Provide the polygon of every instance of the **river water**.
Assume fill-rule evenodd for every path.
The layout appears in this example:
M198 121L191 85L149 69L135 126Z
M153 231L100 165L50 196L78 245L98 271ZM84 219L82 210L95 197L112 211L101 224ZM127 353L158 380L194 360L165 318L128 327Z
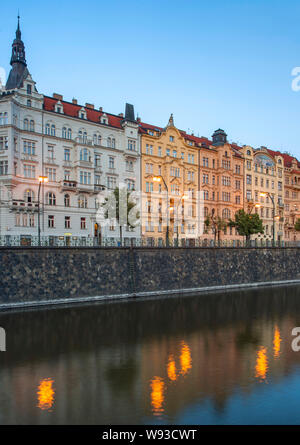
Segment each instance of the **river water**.
M292 329L300 325L300 287L281 287L228 293L210 294L205 296L169 298L68 307L53 309L0 313L0 324L7 332L7 352L0 352L0 424L235 424L300 424L300 353L292 350Z

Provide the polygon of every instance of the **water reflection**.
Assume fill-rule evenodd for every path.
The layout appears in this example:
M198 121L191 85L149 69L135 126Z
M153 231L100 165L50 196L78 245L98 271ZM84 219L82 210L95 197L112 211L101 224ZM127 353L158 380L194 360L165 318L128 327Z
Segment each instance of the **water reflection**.
M188 345L183 342L182 341L182 345L180 357L181 369L181 373L182 375L186 375L188 373L192 366L192 362L190 350L188 346Z
M296 408L299 404L300 382L300 354L291 351L292 328L300 325L300 288L290 287L184 298L173 298L47 310L0 313L0 325L13 334L7 337L7 352L0 354L0 418L2 424L132 424L157 422L172 423L235 423L284 422L300 423L300 414Z
M50 410L52 407L54 403L54 396L55 392L53 388L53 383L54 383L53 379L48 378L41 381L37 391L38 401L38 407L42 410Z
M256 371L255 376L261 381L266 380L266 377L268 369L267 349L268 348L262 347L257 351L257 356L255 370Z
M159 377L155 377L151 382L151 404L154 415L161 415L162 412L163 414L164 390L164 380Z
M280 354L281 341L282 341L281 337L280 336L280 332L278 328L278 326L275 326L274 336L273 343L274 358L278 358Z

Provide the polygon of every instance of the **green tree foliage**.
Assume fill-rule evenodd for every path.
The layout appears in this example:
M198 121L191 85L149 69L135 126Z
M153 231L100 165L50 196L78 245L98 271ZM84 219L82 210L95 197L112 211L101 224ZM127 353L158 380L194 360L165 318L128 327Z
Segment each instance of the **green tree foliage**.
M236 212L234 221L230 219L229 226L236 228L240 236L246 236L246 241L249 242L251 235L259 233L264 234L263 222L257 213L252 214L246 213L243 209Z
M300 219L297 219L296 223L295 224L295 229L296 231L300 231Z
M132 200L131 193L124 188L116 187L104 201L102 205L105 209L104 216L107 219L115 219L119 228L121 245L123 244L122 239L122 229L124 225L132 228L136 227L136 225L139 219L139 212L135 209L137 204Z

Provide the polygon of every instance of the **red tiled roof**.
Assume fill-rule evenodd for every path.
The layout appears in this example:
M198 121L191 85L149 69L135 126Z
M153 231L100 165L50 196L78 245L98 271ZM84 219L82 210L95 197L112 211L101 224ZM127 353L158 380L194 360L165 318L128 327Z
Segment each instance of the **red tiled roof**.
M208 147L212 146L212 141L209 139L205 137L199 137L192 135L188 134L184 131L183 130L179 130L180 133L183 138L187 140L192 141L197 145L195 146L200 146L203 144L207 145ZM140 125L140 133L145 134L147 134L147 130L152 130L162 132L164 129L160 127L153 125L141 122ZM233 149L234 149L237 156L242 157L238 152L237 150L241 148L235 144L230 144Z
M280 151L276 151L268 149L266 150L273 156L282 156L284 160L284 166L289 167L291 167L293 159L296 159L297 163L297 166L300 170L300 162L294 157L286 153L281 153Z
M100 117L104 114L106 114L108 121L108 125L121 129L122 128L121 123L124 117L114 115L96 110L85 107L80 105L67 102L62 100L61 102L63 107L64 114L68 116L73 117L79 118L79 111L83 108L85 109L87 117L87 121L96 123L100 123ZM44 109L47 111L55 111L55 104L60 101L55 98L44 96Z

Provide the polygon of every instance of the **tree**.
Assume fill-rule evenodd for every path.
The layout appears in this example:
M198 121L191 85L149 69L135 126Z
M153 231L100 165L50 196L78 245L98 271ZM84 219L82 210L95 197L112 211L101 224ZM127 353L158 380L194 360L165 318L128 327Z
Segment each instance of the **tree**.
M257 213L251 214L247 213L242 209L237 211L235 215L235 219L229 221L229 226L235 227L240 235L246 237L246 242L249 243L251 235L259 233L264 233L263 222Z
M102 205L105 209L104 216L107 219L115 219L119 227L120 235L120 239L121 245L123 244L122 239L122 229L124 225L134 228L139 218L139 212L135 211L136 203L132 200L131 193L124 188L116 187L104 201Z
M213 208L211 215L208 215L204 222L205 226L207 230L211 227L214 237L214 242L216 242L217 238L219 242L220 240L220 232L226 228L228 224L226 220L221 218L221 217L215 215L214 209Z
M297 219L297 220L294 227L296 231L300 231L300 219Z

